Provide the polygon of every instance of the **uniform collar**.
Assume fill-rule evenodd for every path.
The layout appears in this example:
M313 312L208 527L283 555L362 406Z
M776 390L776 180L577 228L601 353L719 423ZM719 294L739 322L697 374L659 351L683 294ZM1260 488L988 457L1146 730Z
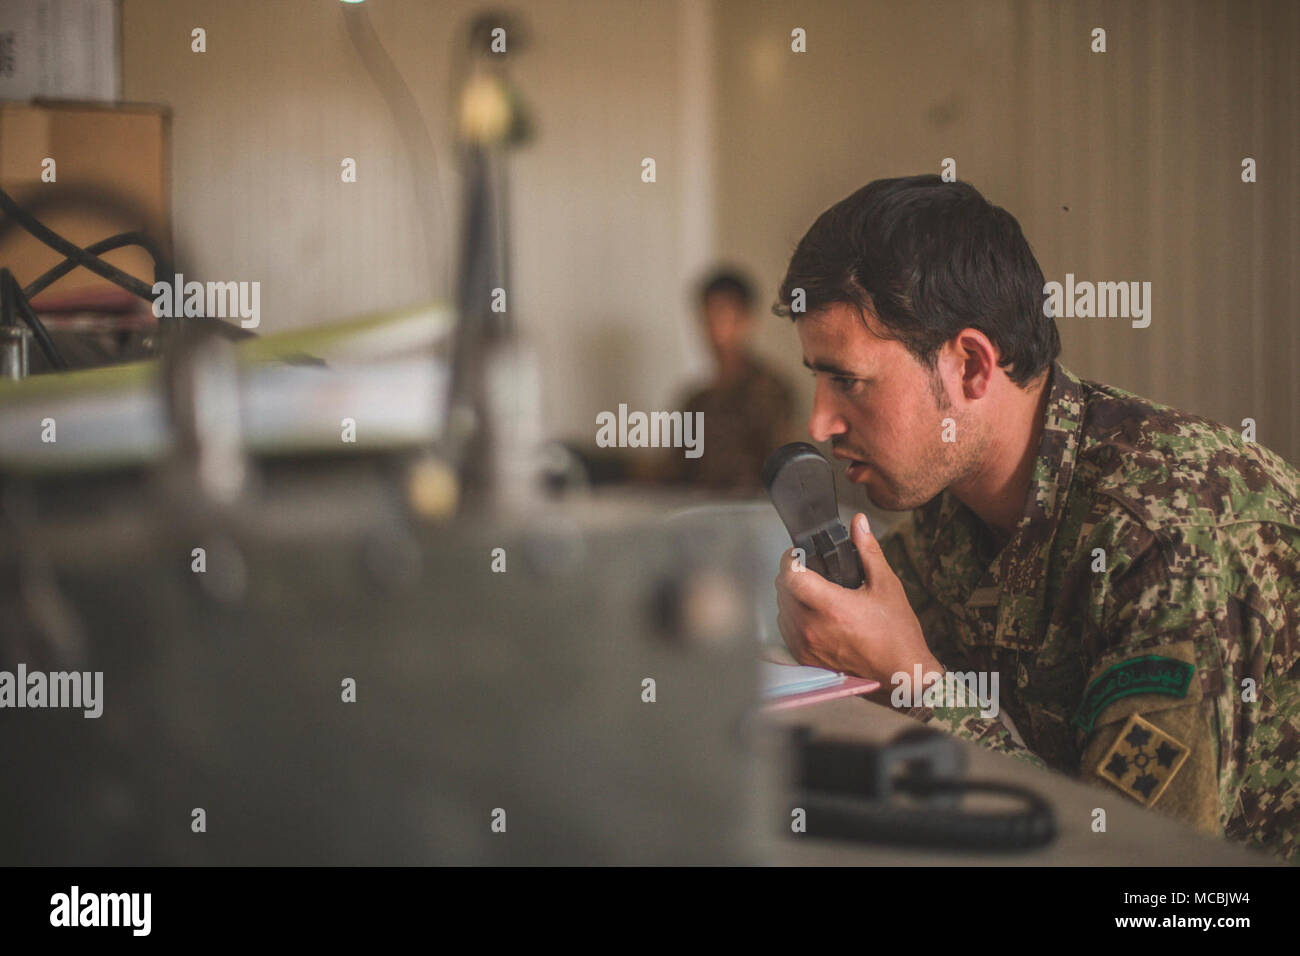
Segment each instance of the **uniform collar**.
M1072 479L1084 414L1084 394L1081 380L1058 362L1053 361L1051 368L1041 436L1021 517L1004 553L1014 544L1027 536L1042 537L1055 526ZM943 491L935 527L943 528L960 512L969 510L948 491Z
M1020 520L1012 536L990 567L970 552L987 533L977 517L946 490L941 496L935 521L935 548L930 557L931 573L947 579L955 571L964 584L951 583L968 599L976 587L984 594L987 588L1000 595L999 642L1024 647L1032 645L1041 632L1036 623L1045 611L1045 583L1049 558L1071 485L1080 444L1085 413L1085 396L1082 381L1056 361L1051 367L1041 435ZM974 577L955 569L972 569ZM966 553L959 561L953 549Z
M1048 544L1055 532L1071 482L1080 444L1085 402L1081 380L1058 362L1053 362L1048 397L1044 413L1043 426L1022 516L1012 540L1021 539L1024 544Z

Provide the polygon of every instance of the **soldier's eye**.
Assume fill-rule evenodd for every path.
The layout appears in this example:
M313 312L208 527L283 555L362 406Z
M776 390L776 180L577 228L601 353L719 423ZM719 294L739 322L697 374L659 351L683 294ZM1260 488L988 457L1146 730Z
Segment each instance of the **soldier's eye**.
M845 394L854 394L863 384L863 380L855 378L838 376L832 376L832 382L839 391Z

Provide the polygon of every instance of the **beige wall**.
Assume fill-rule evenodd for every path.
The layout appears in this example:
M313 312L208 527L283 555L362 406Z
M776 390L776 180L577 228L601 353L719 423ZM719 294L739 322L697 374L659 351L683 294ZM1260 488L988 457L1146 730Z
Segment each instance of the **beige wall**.
M1292 2L1034 2L1023 0L768 3L755 0L536 0L518 5L532 26L533 43L515 65L537 117L539 138L514 161L513 312L540 350L545 381L544 414L550 430L591 438L596 411L617 406L664 407L704 361L688 309L688 284L715 253L752 267L770 301L792 247L818 212L873 178L936 170L944 156L956 158L958 173L1019 218L1048 277L1151 281L1154 311L1150 329L1133 329L1122 319L1061 319L1065 361L1077 371L1233 424L1253 416L1260 441L1300 462L1300 332L1296 326L1300 203L1293 173L1300 91L1300 7ZM405 305L447 290L448 275L430 276L405 153L389 112L346 38L339 4L321 0L124 0L124 95L174 107L173 205L179 247L203 278L261 279L265 330L336 320L372 308ZM448 146L448 55L453 31L479 3L376 0L367 5L377 31L413 90L438 147L443 219L456 208L457 183ZM797 342L789 323L766 316L760 346L800 377ZM788 35L796 25L808 31L808 53L791 54ZM361 181L340 183L339 160L356 157ZM1259 183L1239 182L1243 156L1259 161ZM1094 25L1108 30L1108 53L1088 52ZM659 182L640 183L641 157L657 159ZM190 29L208 31L208 53L190 53ZM451 228L434 254L448 265Z
M957 173L1018 217L1049 279L1150 280L1154 307L1150 328L1136 329L1122 319L1060 319L1065 363L1081 373L1232 424L1254 417L1259 441L1300 463L1300 338L1296 310L1300 264L1300 195L1294 175L1300 102L1300 6L1292 2L1035 2L1029 0L761 3L720 0L717 13L719 44L719 243L762 274L771 297L795 243L821 210L874 178L938 170L945 156L957 159ZM794 332L773 319L763 343L801 375ZM808 31L808 53L790 53L789 34L796 25ZM1259 182L1240 182L1240 162L1246 155L1258 160ZM1097 25L1107 30L1107 53L1090 53L1090 32Z
M596 413L622 401L641 408L664 407L685 372L703 367L701 350L685 308L684 287L707 260L712 215L707 60L697 52L708 40L707 4L626 0L532 0L516 5L531 26L532 44L516 60L515 71L536 117L538 139L516 155L512 172L513 266L512 311L541 353L545 419L555 431L594 438ZM173 205L178 248L204 277L262 281L263 332L340 319L371 309L406 305L448 292L448 275L430 275L408 162L396 126L344 30L341 3L314 0L124 0L124 97L171 104L173 111ZM458 189L449 138L449 56L455 32L482 3L381 0L365 4L376 31L412 90L431 131L439 160L444 245L433 253L448 264ZM658 183L641 183L641 160L648 155L658 162ZM190 31L198 25L207 30L207 53L190 52ZM358 160L358 183L340 182L341 158Z

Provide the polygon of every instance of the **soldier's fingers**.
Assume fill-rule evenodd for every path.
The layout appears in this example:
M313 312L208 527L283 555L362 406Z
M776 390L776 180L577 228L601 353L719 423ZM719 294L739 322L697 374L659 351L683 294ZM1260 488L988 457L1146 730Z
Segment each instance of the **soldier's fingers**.
M803 663L804 645L799 630L792 622L792 617L787 611L783 611L778 614L777 623L784 642L794 659L799 663Z
M776 592L778 612L783 614L789 619L794 619L803 615L808 609L789 594L789 593L779 587Z
M816 572L799 564L794 564L792 558L794 548L783 557L782 570L777 579L778 590L784 590L805 606L815 608L822 606L833 593L830 589L837 587Z
M803 576L807 572L796 570L792 560L793 548L783 554L779 571L774 580L774 585L776 589L779 603L783 597L793 598L795 592L792 590L796 582L796 578Z
M895 576L886 559L878 540L871 531L866 514L860 513L854 517L851 527L851 535L863 566L867 586L871 587Z

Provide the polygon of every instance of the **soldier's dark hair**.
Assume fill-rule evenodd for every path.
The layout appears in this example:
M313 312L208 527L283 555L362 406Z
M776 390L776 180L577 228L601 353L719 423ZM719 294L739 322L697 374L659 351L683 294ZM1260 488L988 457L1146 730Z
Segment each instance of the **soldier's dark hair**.
M1061 351L1055 319L1042 314L1044 276L1014 216L987 201L973 186L930 175L875 180L822 213L797 245L772 311L795 320L835 303L848 304L875 314L890 336L897 339L928 369L936 368L939 348L964 327L980 329L998 348L1009 377L1022 387L1048 367ZM803 311L791 309L798 289L803 289Z
M755 297L754 284L745 273L737 269L728 267L715 270L705 277L699 285L698 300L701 305L705 304L712 295L730 295L736 298L744 311L751 311Z

